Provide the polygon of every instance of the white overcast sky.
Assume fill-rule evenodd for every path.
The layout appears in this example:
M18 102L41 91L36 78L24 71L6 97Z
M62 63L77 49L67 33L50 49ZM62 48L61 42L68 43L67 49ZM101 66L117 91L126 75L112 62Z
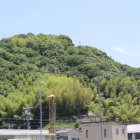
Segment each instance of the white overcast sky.
M107 53L107 55L112 57L115 61L135 67L140 67L140 0L0 0L1 5L0 12L0 39L10 37L16 34L25 33L31 32L35 34L41 33L48 34L53 34L58 35L63 34L71 37L75 45L88 45L99 49Z

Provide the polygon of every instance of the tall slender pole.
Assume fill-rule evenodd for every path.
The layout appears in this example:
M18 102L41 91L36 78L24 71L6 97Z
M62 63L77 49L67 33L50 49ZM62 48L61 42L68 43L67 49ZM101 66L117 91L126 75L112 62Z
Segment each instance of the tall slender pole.
M99 103L100 117L100 126L101 136L101 140L103 140L103 134L102 121L102 112L101 101L100 88L100 79L98 74L98 91Z
M29 108L27 106L27 128L29 131ZM29 138L29 133L28 135L28 140Z
M26 112L22 113L27 115L26 119L27 117L27 128L28 130L32 127L30 127L30 122L28 121L32 118L30 118L30 114L29 109L33 108L31 107L27 107L23 109L25 109L25 111ZM28 135L28 140L29 138L29 133Z
M29 108L27 106L27 128L29 131Z
M42 140L42 87L40 83L40 140Z
M41 82L40 85L40 140L42 140L42 84L44 84L44 82Z

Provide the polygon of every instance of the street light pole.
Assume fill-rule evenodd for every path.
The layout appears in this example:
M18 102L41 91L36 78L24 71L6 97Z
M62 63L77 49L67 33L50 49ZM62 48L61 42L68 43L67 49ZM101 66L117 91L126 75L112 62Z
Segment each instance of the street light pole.
M40 140L42 140L42 84L44 84L44 82L40 82Z
M106 77L110 76L108 74L104 73L96 73L92 75L89 76L93 78L94 77L98 77L98 90L99 104L100 118L100 128L101 134L100 132L101 136L101 140L104 140L103 134L103 130L102 117L102 112L101 101L100 88L100 78L99 77L101 76Z
M98 94L99 100L99 104L100 118L100 126L101 136L101 140L103 140L103 133L102 120L102 112L101 101L100 88L100 79L98 74Z

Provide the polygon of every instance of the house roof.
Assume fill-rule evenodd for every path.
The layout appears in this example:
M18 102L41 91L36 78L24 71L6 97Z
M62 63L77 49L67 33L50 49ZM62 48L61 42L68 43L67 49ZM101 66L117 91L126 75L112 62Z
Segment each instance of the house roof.
M67 133L71 131L75 131L80 132L78 130L70 129L66 129L64 130L56 131L57 134L62 133Z
M74 129L66 129L64 130L56 131L56 133L66 133L73 130Z
M14 129L0 129L0 135L40 135L40 130L28 130ZM47 136L50 135L56 135L48 132L50 131L46 130L42 130L42 135L46 136L45 135Z
M105 124L115 124L128 125L126 123L122 123L113 121L102 121L103 126ZM81 122L81 124L99 124L101 122L93 122L89 121L91 122Z

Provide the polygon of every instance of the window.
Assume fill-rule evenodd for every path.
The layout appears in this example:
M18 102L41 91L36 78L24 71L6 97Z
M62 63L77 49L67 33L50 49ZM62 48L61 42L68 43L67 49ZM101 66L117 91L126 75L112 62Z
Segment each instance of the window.
M119 134L119 130L117 128L116 130L116 134Z
M124 129L122 129L122 134L124 134Z
M140 139L140 133L136 133L135 135L135 139Z
M132 139L132 133L128 133L128 139Z
M106 137L106 129L104 129L104 137Z
M88 130L86 130L86 138L88 138Z

